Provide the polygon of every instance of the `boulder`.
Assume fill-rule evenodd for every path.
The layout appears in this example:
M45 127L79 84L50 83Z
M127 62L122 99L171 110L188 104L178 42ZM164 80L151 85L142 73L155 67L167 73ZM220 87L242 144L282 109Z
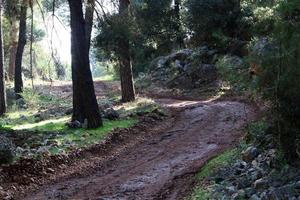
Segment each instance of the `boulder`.
M182 89L199 88L204 84L214 82L217 78L217 70L214 64L215 56L217 51L204 46L199 48L196 50L186 49L176 52L164 57L159 57L152 61L150 68L150 76L151 82L158 83L161 85L171 88L178 88Z
M119 113L115 110L113 108L109 108L105 110L104 110L103 114L103 118L109 119L110 120L114 120L119 119Z
M257 148L250 146L252 147L248 147L245 151L242 152L242 157L244 161L249 162L250 162L255 159L258 155L259 154Z
M256 180L253 185L255 189L260 190L267 189L269 187L269 183L268 180L262 178L257 180Z
M174 61L177 60L184 60L186 59L193 54L194 51L190 49L183 49L168 56L168 60Z
M66 123L66 124L68 127L73 129L82 128L82 124L78 121L77 120L70 122Z
M12 162L15 156L15 146L12 141L8 138L4 136L0 136L0 164L8 164Z

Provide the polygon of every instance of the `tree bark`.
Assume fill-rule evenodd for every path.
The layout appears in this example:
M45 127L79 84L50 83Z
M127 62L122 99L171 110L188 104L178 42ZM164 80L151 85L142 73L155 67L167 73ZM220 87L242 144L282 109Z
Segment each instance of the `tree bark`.
M31 17L31 25L30 42L30 75L32 87L32 89L34 89L33 72L33 50L34 34L33 36L34 20L33 22L34 18L33 1L34 0L28 0L30 1L29 5L30 3Z
M2 0L0 0L0 116L2 116L6 111L6 100L5 89L4 72L4 63L3 58L4 60L3 53L3 42L2 25L2 16L3 4Z
M21 94L19 94L23 92L22 69L22 64L23 54L26 43L26 21L28 4L28 0L23 0L21 8L20 17L19 34L18 45L16 54L15 73L14 87L15 87L16 98L18 99L22 98Z
M86 4L85 21L85 25L86 37L88 50L90 50L91 38L92 31L93 25L94 14L95 6L95 0L86 0Z
M10 19L10 44L9 55L9 59L8 76L9 80L13 80L14 78L15 65L16 59L16 55L18 43L17 32L18 34L17 22L17 18L14 16L13 15Z
M72 66L73 97L73 112L72 121L78 121L82 123L86 123L87 128L96 128L102 125L102 122L95 94L91 71L90 72L89 53L88 48L86 40L85 21L83 15L82 6L82 2L77 0L68 0L70 9L71 17L71 44Z
M184 46L184 40L182 28L181 17L180 13L182 1L180 0L175 0L174 3L175 7L174 5L175 16L176 22L175 29L177 33L176 34L177 38L176 39L177 43L179 46L179 48L183 48Z
M130 45L129 40L126 35L126 33L124 33L120 38L118 46L119 61L120 69L121 88L122 92L122 102L127 102L134 101L135 99L135 92L133 80L132 66L130 52ZM119 13L120 17L124 19L125 22L127 22L129 18L129 10L130 0L120 0L119 3Z

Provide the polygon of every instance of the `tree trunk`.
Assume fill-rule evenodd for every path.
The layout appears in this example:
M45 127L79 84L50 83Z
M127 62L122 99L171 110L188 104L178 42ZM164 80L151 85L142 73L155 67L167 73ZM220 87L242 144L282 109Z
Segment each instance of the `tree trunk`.
M82 6L82 2L77 0L68 0L70 8L71 18L71 43L72 65L72 71L73 93L73 112L72 121L78 121L82 123L86 123L87 128L96 128L102 125L102 122L94 90L94 86L90 69L89 58L89 53L87 44L86 39L85 26L85 22L83 16Z
M131 60L130 53L130 44L128 39L126 35L126 33L124 33L124 34L119 41L118 53L119 55L120 74L121 84L122 96L122 100L123 102L127 102L134 101L135 99L135 91L133 81L133 77ZM127 22L129 17L129 9L130 1L128 0L120 0L119 11L119 15L123 18L125 22Z
M2 14L3 4L2 0L0 0L0 116L2 116L6 111L6 100L5 89L4 72L4 63L3 58L4 60L3 53L3 42L2 25Z
M16 60L16 56L18 41L17 35L18 31L17 26L17 18L13 16L12 16L10 20L10 41L9 58L9 63L8 74L9 80L13 80L14 78L15 64Z
M23 97L19 94L23 92L22 69L22 64L23 54L26 43L26 20L27 14L28 0L23 0L21 8L20 17L19 33L18 46L16 54L15 73L15 82L14 80L15 86L15 90L17 100L18 99Z
M93 19L95 7L95 0L86 0L86 4L85 21L85 27L87 43L88 50L90 50L91 38L92 31L93 25Z
M179 48L183 48L184 46L184 38L182 29L181 16L180 14L181 6L182 3L181 0L175 0L174 3L175 6L174 7L176 23L175 21L176 27L175 26L176 34L176 41L179 47Z
M34 14L33 7L33 3L32 1L34 0L28 0L30 1L29 5L30 3L31 17L31 25L30 42L30 75L32 87L32 89L34 89L33 72L33 47L34 37L33 33L34 23Z

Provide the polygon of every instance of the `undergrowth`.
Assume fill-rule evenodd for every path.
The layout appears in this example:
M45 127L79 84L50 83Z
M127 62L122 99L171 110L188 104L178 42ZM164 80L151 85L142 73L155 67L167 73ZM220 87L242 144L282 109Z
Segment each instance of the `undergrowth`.
M235 149L228 150L212 159L207 162L201 169L196 176L197 181L198 183L188 200L205 200L209 199L210 195L210 184L207 179L209 177L215 173L220 169L232 163L239 157L240 153L241 152L239 148L233 148Z

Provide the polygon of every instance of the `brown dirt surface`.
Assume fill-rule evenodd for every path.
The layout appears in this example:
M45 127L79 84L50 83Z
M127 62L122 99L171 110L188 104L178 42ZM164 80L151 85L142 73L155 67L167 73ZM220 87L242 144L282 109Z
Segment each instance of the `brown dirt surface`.
M236 144L243 135L244 127L252 120L256 118L256 107L241 102L227 101L189 101L169 99L157 99L159 103L173 111L175 117L165 120L157 119L139 128L139 132L127 139L123 139L121 144L116 146L103 154L92 151L89 155L75 162L62 170L57 170L47 183L33 191L19 197L26 200L61 199L79 200L84 199L106 200L117 199L181 199L190 188L195 173L211 158ZM113 141L117 144L120 139L118 137Z

